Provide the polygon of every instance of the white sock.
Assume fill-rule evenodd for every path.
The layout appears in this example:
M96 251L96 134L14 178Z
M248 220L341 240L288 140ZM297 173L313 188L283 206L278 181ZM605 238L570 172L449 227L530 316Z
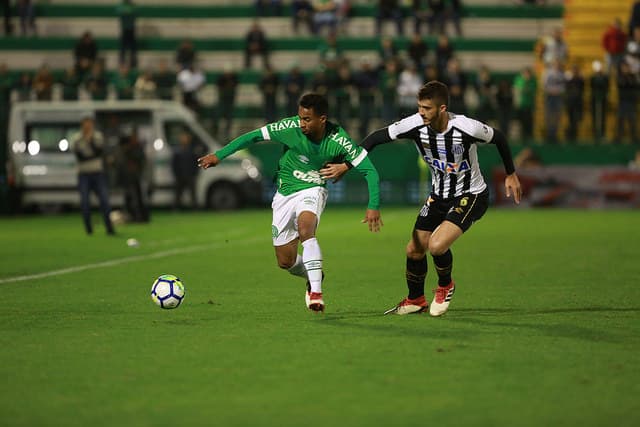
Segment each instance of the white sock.
M320 248L316 238L312 238L302 242L303 250L302 257L307 273L311 288L311 292L320 293L322 292L322 256Z
M293 275L301 277L307 279L308 277L303 261L302 256L298 254L295 262L293 266L288 269L288 272Z

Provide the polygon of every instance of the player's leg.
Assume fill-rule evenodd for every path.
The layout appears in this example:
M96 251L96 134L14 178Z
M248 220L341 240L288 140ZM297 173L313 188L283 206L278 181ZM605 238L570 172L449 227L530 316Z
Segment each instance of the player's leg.
M323 261L321 249L316 237L316 232L320 219L320 217L325 207L327 194L326 190L320 187L316 187L302 191L298 199L297 212L297 228L302 248L302 258L308 277L308 286L306 298L308 308L315 311L324 311L324 303L322 293L323 267Z
M446 218L432 234L428 244L429 251L432 256L438 277L438 283L433 300L430 307L430 315L439 316L446 313L455 290L455 284L451 276L453 265L453 256L450 248L456 240L462 236L471 226L474 222L480 219L486 211L488 206L488 189L481 193L465 195L456 199L448 211Z
M435 268L438 276L438 286L435 291L435 295L430 307L430 314L433 316L440 316L446 312L455 291L455 284L451 277L451 273L453 265L453 257L450 247L463 233L462 229L452 222L445 220L434 232L431 237L429 244L429 250L433 259Z
M429 198L421 210L416 220L411 238L406 248L406 269L405 274L408 291L408 296L393 308L385 312L385 314L396 314L403 315L424 312L428 307L428 303L425 298L424 293L424 286L428 268L426 254L429 249L429 243L433 230L441 223L445 216L446 210L441 205L441 203Z

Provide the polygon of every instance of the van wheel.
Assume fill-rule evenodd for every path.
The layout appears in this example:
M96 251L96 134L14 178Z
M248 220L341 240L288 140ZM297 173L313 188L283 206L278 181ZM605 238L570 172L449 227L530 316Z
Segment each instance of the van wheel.
M233 184L226 182L222 182L216 184L208 189L206 202L207 208L217 210L233 210L241 207L242 201L241 195L238 188Z

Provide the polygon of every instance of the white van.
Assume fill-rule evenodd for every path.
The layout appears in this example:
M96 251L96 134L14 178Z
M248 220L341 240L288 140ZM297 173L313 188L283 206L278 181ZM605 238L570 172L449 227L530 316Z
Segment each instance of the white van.
M176 101L147 101L93 101L21 102L12 105L8 136L8 171L12 203L20 205L13 208L37 206L45 208L50 207L79 206L79 194L77 188L76 160L69 144L70 136L79 130L81 118L90 113L94 115L97 129L104 133L107 152L116 148L123 134L136 129L140 140L144 142L148 165L145 186L149 191L150 206L172 206L174 202L174 180L171 166L172 146L178 144L179 133L186 131L191 133L193 142L207 146L203 151L213 152L221 146L201 127L192 112ZM227 159L218 166L201 172L198 177L196 193L199 205L212 209L233 209L243 206L261 203L263 194L259 160L249 154L240 152ZM112 206L122 206L122 194L111 184L110 190Z

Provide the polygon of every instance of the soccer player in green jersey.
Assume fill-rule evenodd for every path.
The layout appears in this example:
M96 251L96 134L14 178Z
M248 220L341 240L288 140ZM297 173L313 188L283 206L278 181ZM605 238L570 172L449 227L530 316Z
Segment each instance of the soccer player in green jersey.
M326 98L318 94L310 93L302 96L299 102L298 115L269 124L240 136L221 149L198 159L198 165L204 169L215 166L221 161L235 152L259 141L268 140L277 141L285 146L285 151L280 159L277 174L277 189L272 202L273 217L272 224L272 237L279 268L287 269L290 273L307 279L306 304L311 311L324 311L325 306L322 293L322 255L315 233L327 199L326 181L318 172L325 164L337 162L348 162L366 178L369 192L369 203L363 223L367 223L370 231L377 232L383 224L379 213L379 177L377 171L367 156L367 152L353 142L345 130L336 124L327 121L328 105ZM302 255L298 254L298 245L302 244Z

